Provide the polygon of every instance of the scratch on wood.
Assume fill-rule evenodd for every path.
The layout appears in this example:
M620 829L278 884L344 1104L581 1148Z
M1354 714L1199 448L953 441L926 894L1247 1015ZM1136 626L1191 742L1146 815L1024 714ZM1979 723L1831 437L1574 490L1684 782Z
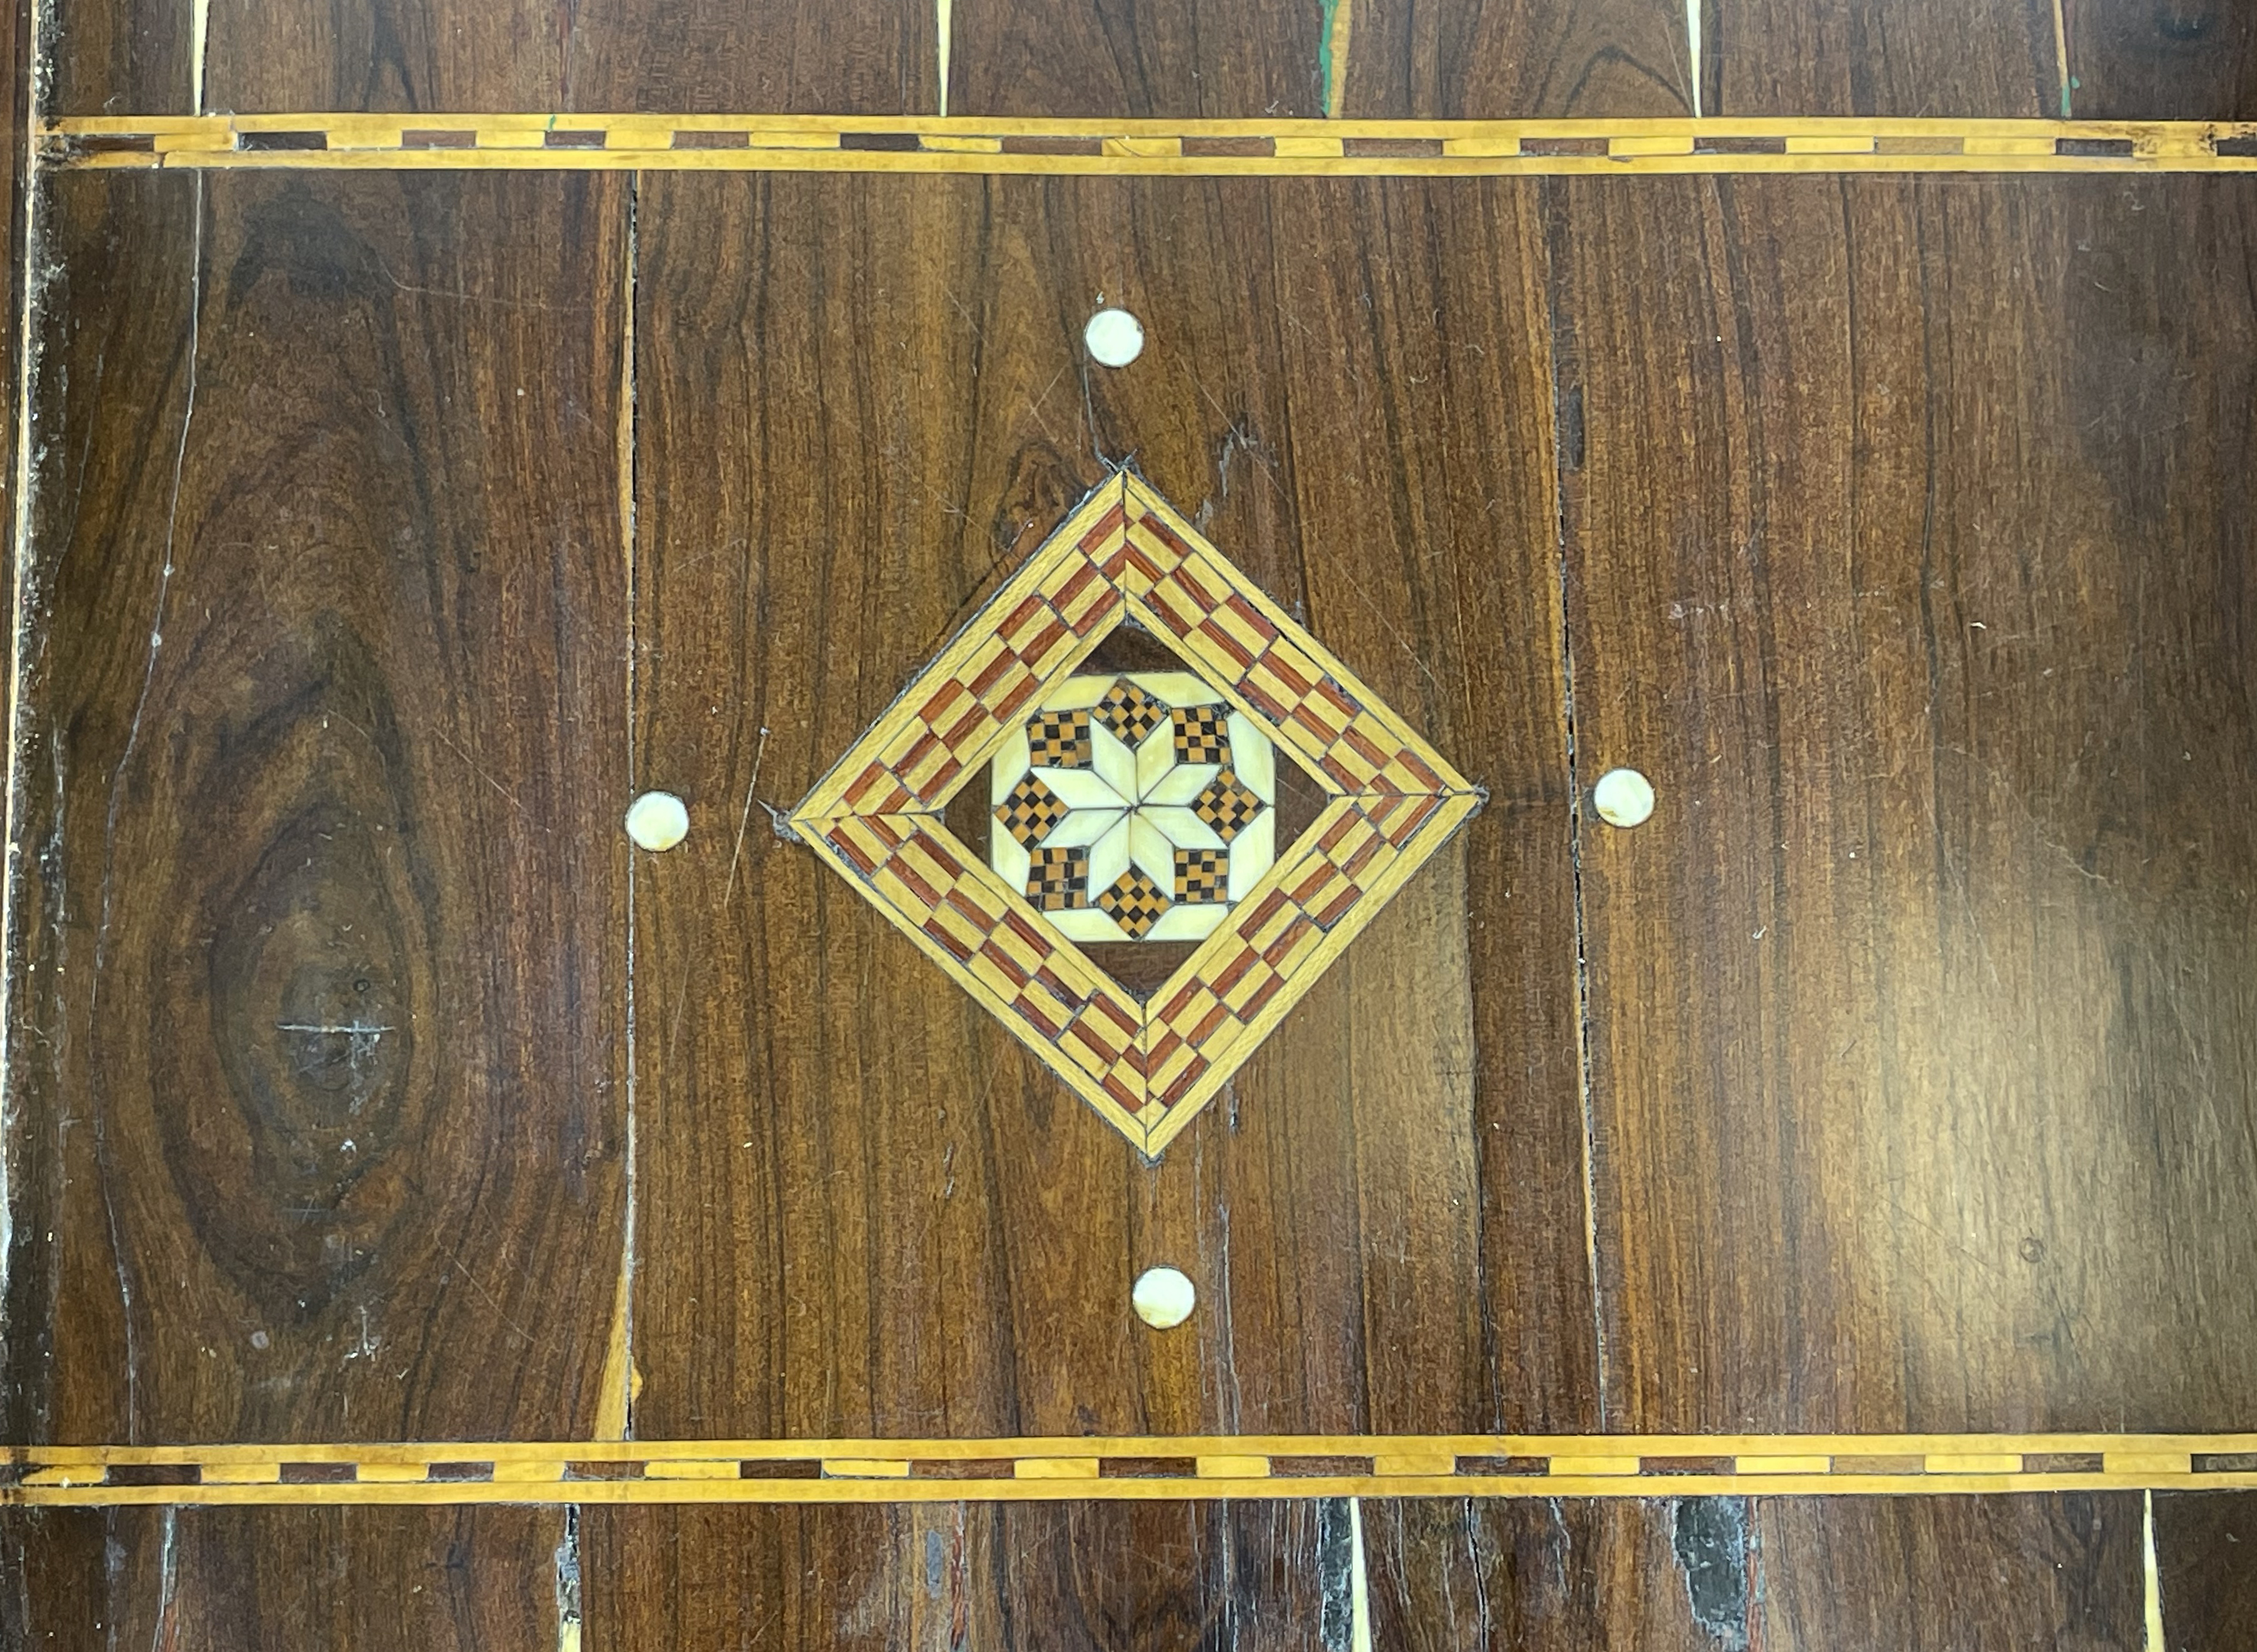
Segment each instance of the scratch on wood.
M763 724L758 730L759 738L725 885L722 910L725 912L732 898L754 799L754 794L764 760L766 748L771 731ZM771 808L770 812L773 820L777 811Z
M167 1507L165 1514L161 1548L159 1588L153 1645L158 1652L171 1652L178 1644L178 1508Z

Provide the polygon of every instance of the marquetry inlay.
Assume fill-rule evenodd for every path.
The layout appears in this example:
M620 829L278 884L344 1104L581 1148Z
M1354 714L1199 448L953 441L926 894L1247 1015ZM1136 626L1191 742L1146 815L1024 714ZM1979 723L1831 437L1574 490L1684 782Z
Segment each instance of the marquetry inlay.
M1155 1155L1195 1116L1358 932L1479 805L1475 790L1351 672L1146 485L1123 474L1097 489L819 783L792 818L799 834L1135 1145ZM1083 950L1101 942L1196 942L1190 956L1152 991L1131 991ZM1125 630L1150 638L1181 669L1084 669L1107 639ZM984 855L949 828L950 801L976 784L993 810ZM1278 788L1290 764L1317 797L1312 820L1282 841Z

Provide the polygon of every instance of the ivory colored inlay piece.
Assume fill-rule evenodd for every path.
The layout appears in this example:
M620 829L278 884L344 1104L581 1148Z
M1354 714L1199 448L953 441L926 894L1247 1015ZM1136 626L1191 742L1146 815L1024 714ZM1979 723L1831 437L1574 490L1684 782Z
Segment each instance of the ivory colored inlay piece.
M636 799L626 815L625 830L638 847L653 851L664 851L680 844L687 835L690 822L686 807L679 797L664 791L648 791Z
M1593 792L1595 807L1601 818L1616 827L1631 828L1642 824L1652 815L1655 801L1654 790L1647 778L1635 769L1616 768L1601 776Z
M1139 356L1144 345L1144 332L1138 319L1122 309L1109 307L1097 312L1086 325L1085 343L1091 356L1102 365L1116 368L1127 365Z
M1164 1330L1178 1326L1189 1317L1196 1304L1196 1290L1189 1277L1172 1267L1161 1266L1148 1269L1136 1281L1132 1292L1132 1303L1138 1317L1150 1327Z

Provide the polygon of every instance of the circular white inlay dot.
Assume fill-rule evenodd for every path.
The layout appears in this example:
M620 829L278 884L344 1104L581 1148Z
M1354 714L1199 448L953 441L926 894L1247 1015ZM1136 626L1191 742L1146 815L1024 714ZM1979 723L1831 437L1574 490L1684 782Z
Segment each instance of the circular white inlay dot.
M1136 1279L1132 1292L1132 1304L1139 1318L1153 1328L1164 1330L1178 1326L1189 1317L1196 1304L1196 1292L1191 1279L1172 1267L1161 1266L1150 1268Z
M626 814L625 828L632 841L639 847L650 851L662 851L679 844L688 834L689 818L686 806L679 797L663 791L651 791L637 798Z
M1646 777L1632 768L1616 768L1601 776L1593 791L1594 805L1602 819L1617 827L1631 828L1642 824L1652 815L1655 801L1654 790Z
M1085 343L1091 356L1101 364L1115 368L1125 366L1137 357L1144 345L1144 331L1137 318L1122 309L1107 307L1096 313L1085 326Z

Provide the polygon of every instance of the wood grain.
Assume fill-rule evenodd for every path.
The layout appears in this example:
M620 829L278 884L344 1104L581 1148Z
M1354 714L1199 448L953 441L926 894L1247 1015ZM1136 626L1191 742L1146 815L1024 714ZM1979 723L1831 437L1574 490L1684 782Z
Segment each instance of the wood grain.
M2236 1119L2253 1084L2253 737L2245 558L2252 431L2249 294L2214 275L2249 258L2248 203L2231 187L2090 180L2038 185L1877 180L1554 187L1552 219L1566 505L1579 776L1630 763L1655 780L1660 808L1634 833L1585 822L1581 838L1611 1428L2153 1428L2244 1419L2253 1341L2248 1231L2214 1217L2257 1197L2257 1158Z
M558 1643L557 1552L567 1521L561 1509L218 1509L12 1512L0 1519L0 1575L15 1585L0 1593L0 1637L11 1646L292 1649L312 1646L492 1652L552 1652Z
M1696 112L1686 8L1672 0L1543 0L1542 4L1506 4L1504 0L1447 0L1433 5L1408 0L1354 0L1343 115L1367 118L1671 117Z
M1637 1648L1641 1652L1716 1652L1719 1647L1747 1647L1744 1541L1707 1564L1738 1563L1743 1587L1740 1604L1711 1599L1705 1571L1702 1611L1696 1615L1673 1538L1677 1499L1617 1503L1574 1499L1508 1502L1456 1500L1365 1500L1362 1505L1373 1648L1388 1652L1454 1652L1454 1648L1505 1647L1532 1652L1581 1652L1597 1648ZM1723 1531L1744 1534L1748 1500L1706 1500L1722 1509Z
M562 107L587 111L631 110L886 115L933 114L940 109L936 5L894 0L799 0L799 4L745 5L739 0L594 0L576 9L568 49Z
M113 1508L75 1510L11 1510L0 1514L0 1645L66 1652L110 1652L119 1645L157 1645L163 1588L164 1536L176 1513L161 1509Z
M542 110L563 108L573 33L557 8L530 0L374 0L350 6L310 6L283 0L209 0L203 107L237 111L316 109L433 111Z
M15 1041L8 1435L18 1439L400 1438L584 1433L622 1243L624 577L614 475L624 181L604 178L84 179L53 184L54 251L67 275L47 307L33 581L42 643L29 681L23 837L36 871L19 908L21 1034Z
M368 5L321 9L283 0L211 0L205 107L247 112L314 109L442 111L551 110L875 114L935 113L938 105L934 7L852 0L852 4L732 4L727 0L589 0L563 14L530 0L374 0Z
M2021 1498L1759 1500L1754 1503L1755 1630L1748 1642L1778 1652L1824 1652L1844 1647L1891 1647L1914 1652L1945 1652L1968 1645L1972 1632L1985 1646L2070 1648L2097 1652L2142 1646L2141 1502L2138 1494L2064 1494Z
M1325 114L1321 7L1281 0L1243 0L1220 7L1188 0L1128 4L1121 0L954 0L948 113L959 115L1249 117L1259 116L1314 116Z
M1528 196L1404 186L1174 185L651 177L639 208L638 778L691 800L690 842L644 870L637 897L639 1210L634 1318L640 1436L1418 1428L1446 1419L1588 1420L1593 1376L1586 1318L1551 504L1543 447L1507 434L1546 421ZM1147 1167L843 885L769 829L1089 483L1132 454L1137 467L1494 794L1492 808L1414 883L1157 1167ZM1206 1303L1187 1330L1156 1338L1125 1312L1134 1274L1163 1260L1191 1272ZM1084 366L1078 334L1100 293L1150 318L1153 342L1134 368L1107 376ZM1353 222L1355 238L1312 245L1281 225ZM1539 1212L1562 1218L1507 1245L1496 1223ZM1366 307L1365 256L1397 272ZM1427 324L1438 306L1457 318L1449 349ZM1496 904L1469 927L1468 891Z
M26 0L0 6L0 64L6 65L6 95L0 114L6 129L0 132L0 175L7 179L4 201L7 221L0 243L6 253L5 322L0 322L0 406L6 429L0 435L0 520L7 523L6 552L0 555L0 576L6 580L7 595L0 599L12 638L14 632L13 574L17 549L14 526L18 497L18 443L20 408L21 317L26 286L23 238L32 80L32 51Z
M2158 1493L2153 1500L2154 1529L2165 1647L2198 1652L2246 1645L2257 1610L2257 1494L2225 1493Z
M1846 5L1810 6L1795 0L1710 0L1703 51L1709 113L1727 115L2055 117L2062 116L2061 65L2051 0L1856 0Z
M2140 1642L2140 1499L2135 1494L2058 1494L2020 1497L1657 1499L1641 1502L1426 1500L1363 1503L1374 1647L1412 1648L1503 1645L1538 1651L1622 1646L1711 1652L1715 1648L1957 1648L1976 1633L1986 1647L2132 1648Z
M169 0L39 0L47 39L39 46L49 78L41 106L51 115L185 114L198 112L190 37L192 8Z
M2111 4L2106 0L2064 0L2071 69L2077 79L2071 105L2077 116L2247 120L2257 115L2257 12L2230 0L2152 0L2143 4Z
M1324 1616L1318 1506L1208 1503L1170 1506L935 1504L908 1507L601 1509L583 1514L584 1598L589 1647L733 1644L729 1636L749 1635L749 1643L816 1648L1168 1648L1185 1647L1310 1648Z

